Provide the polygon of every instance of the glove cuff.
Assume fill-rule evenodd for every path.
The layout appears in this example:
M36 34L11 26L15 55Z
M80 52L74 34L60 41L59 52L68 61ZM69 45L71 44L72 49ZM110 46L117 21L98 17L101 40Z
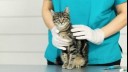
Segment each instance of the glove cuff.
M95 32L97 37L95 38L97 38L96 41L98 45L102 44L104 40L105 36L103 31L102 30L98 28L99 29L95 29Z
M51 32L54 32L59 33L59 31L56 27L55 25L51 30Z

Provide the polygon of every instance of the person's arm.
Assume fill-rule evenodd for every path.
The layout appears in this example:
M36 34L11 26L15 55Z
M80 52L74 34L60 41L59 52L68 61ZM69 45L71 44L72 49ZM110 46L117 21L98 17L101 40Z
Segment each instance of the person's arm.
M116 5L116 9L118 14L116 18L109 23L109 24L102 28L102 29L104 33L105 37L106 38L116 33L121 30L125 25L126 27L127 21L127 3L122 3L124 4L121 4L117 6Z
M125 26L126 26L127 22L127 3L122 3L124 4L121 4L117 6L116 7L117 12L118 14L116 18L114 19L108 24L102 28L100 28L102 29L98 28L94 30L87 26L81 25L76 25L72 26L74 27L71 31L73 32L73 36L76 36L76 39L82 40L85 39L93 43L98 45L102 43L103 43L104 39L111 36L112 35L118 32Z
M66 39L61 38L58 34L57 31L58 31L55 25L54 24L51 10L53 9L52 1L50 0L44 0L42 10L42 16L45 23L48 28L48 30L49 28L51 32L53 37L52 40L52 44L57 48L64 50L66 50L65 46L69 46L70 42L69 44L70 41Z
M43 3L42 12L42 16L45 23L48 28L51 29L54 27L54 23L53 23L51 10L53 9L52 2L51 0L44 0Z

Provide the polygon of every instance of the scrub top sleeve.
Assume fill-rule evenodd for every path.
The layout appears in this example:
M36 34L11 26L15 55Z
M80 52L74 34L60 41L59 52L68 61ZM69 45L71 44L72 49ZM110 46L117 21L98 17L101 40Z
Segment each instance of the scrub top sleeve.
M115 4L114 5L116 6L123 3L127 2L127 0L115 0Z

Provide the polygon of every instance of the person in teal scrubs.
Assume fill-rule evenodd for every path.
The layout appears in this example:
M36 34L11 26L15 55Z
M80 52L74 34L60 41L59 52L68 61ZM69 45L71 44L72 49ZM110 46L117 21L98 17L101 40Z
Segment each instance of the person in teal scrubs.
M62 64L60 58L61 50L65 50L64 46L67 46L69 41L62 38L56 33L56 29L57 30L52 20L52 15L51 10L53 10L56 12L60 12L64 11L66 7L68 7L70 11L70 15L71 21L73 28L71 31L73 32L73 35L77 38L75 39L81 40L85 39L89 41L88 46L89 44L88 64L91 65L120 65L121 57L122 59L121 53L121 49L119 44L120 30L127 25L127 0L44 0L43 4L42 13L44 21L49 30L48 31L48 45L45 54L45 58L47 59L48 63L48 65L55 65Z

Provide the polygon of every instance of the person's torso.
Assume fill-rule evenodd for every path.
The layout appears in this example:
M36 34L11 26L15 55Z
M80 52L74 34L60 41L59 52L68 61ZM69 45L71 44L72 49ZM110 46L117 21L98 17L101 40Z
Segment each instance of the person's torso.
M107 24L116 16L114 6L115 0L52 0L54 9L54 11L58 12L63 11L64 11L66 7L69 7L70 13L71 23L74 24L83 24L89 26L94 29L96 28L100 28L106 25Z
M81 24L86 25L92 28L92 29L101 28L106 25L116 17L115 7L114 6L115 0L52 0L53 5L55 13L56 12L64 11L66 7L69 7L70 13L71 22L73 25L76 24ZM121 53L118 42L119 38L119 32L115 34L106 39L105 40L101 45L97 45L90 43L89 44L89 63L92 64L99 63L103 63L112 62L110 61L115 60L121 58ZM52 45L52 35L49 29L49 35L48 33L49 38L49 42L45 55L45 57L52 61L56 59L53 58L55 58L61 54L61 50L58 49ZM110 58L112 59L107 59Z

